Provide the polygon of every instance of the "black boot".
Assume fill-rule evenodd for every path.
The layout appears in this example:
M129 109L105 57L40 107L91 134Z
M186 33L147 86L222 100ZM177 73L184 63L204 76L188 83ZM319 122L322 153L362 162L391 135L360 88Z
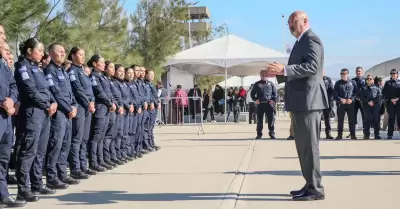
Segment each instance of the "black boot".
M334 139L330 133L331 132L326 132L326 139Z

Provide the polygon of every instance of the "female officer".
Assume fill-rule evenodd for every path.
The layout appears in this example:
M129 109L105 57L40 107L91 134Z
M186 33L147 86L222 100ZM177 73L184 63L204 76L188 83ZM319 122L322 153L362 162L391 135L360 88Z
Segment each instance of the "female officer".
M394 130L394 124L397 118L397 122L396 127L399 127L400 123L400 104L399 100L400 96L400 82L398 79L398 73L396 69L392 69L390 72L391 77L389 78L391 79L386 81L382 90L382 94L385 98L387 100L386 104L387 112L389 116L388 131L388 139L392 139Z
M18 199L30 202L38 201L37 194L54 194L55 190L50 189L43 185L42 178L42 169L49 139L50 127L50 117L57 111L57 104L49 90L49 87L54 84L51 79L47 80L43 72L38 65L42 58L44 49L43 44L34 38L30 38L23 43L20 47L21 56L15 66L17 70L15 73L16 82L18 87L21 105L19 109L19 129L21 144L16 171L18 183Z
M154 129L158 111L160 108L159 100L156 87L151 83L154 79L154 71L150 70L146 70L146 76L145 83L148 88L149 93L151 98L151 101L152 105L150 105L149 118L150 116L149 130L149 134L148 138L149 144L150 145L149 150L152 150L157 151L161 148L155 144L154 137Z
M114 113L115 119L114 126L112 127L113 131L110 148L111 160L113 163L121 165L125 163L121 161L116 157L120 156L120 148L124 122L124 114L127 107L129 111L129 99L128 103L124 102L121 91L120 86L123 83L118 80L118 76L122 70L123 73L125 71L121 65L117 64L112 69L108 69L107 73L111 80L111 90L115 101L118 107L118 112ZM120 72L115 72L119 68Z
M115 140L116 130L116 123L115 125L116 117L116 112L110 112L109 115L109 122L107 127L106 128L104 143L103 150L103 155L104 163L105 163L111 166L116 167L117 163L112 162L111 159L112 151L111 146L115 146L114 138ZM114 64L106 60L105 65L105 72L106 78L108 82L111 95L113 99L113 101L116 106L117 110L120 110L120 96L119 94L119 98L116 98L114 93L115 89L114 82L113 84L112 77L114 76L115 72L115 68Z
M368 74L366 78L366 85L361 87L359 94L360 101L362 102L362 106L364 107L364 112L365 124L363 124L364 132L364 139L369 139L370 135L370 129L372 123L372 127L373 125L375 139L381 139L379 135L380 128L379 127L379 111L381 107L381 91L379 87L375 85L374 84L374 80L372 76L373 75Z
M109 112L113 112L116 110L116 106L113 102L109 82L103 74L105 68L105 64L104 60L101 56L96 54L92 56L88 63L89 67L93 68L91 75L92 86L95 98L95 111L92 123L92 134L90 144L90 155L89 167L93 170L100 172L103 172L107 169L112 169L112 166L105 163L103 157L103 146L106 128L108 127L109 119Z
M92 117L92 113L95 111L93 90L89 76L85 75L83 65L85 61L85 54L83 49L74 46L69 53L68 58L72 63L68 73L70 78L73 93L78 104L78 109L76 117L72 121L72 134L71 147L69 159L71 172L71 177L77 179L85 179L89 178L89 175L95 175L96 171L89 169L87 165L87 148L90 131Z
M135 71L134 73L135 68L138 68L138 66L131 66L126 72L125 77L126 83L129 87L133 105L134 105L135 112L132 114L130 114L129 131L128 130L130 144L130 148L129 153L127 153L128 157L133 158L141 158L142 156L141 152L137 152L138 140L141 134L140 129L140 125L139 121L142 116L142 104L141 100L142 98L140 94L139 93L139 84L134 80L135 76Z

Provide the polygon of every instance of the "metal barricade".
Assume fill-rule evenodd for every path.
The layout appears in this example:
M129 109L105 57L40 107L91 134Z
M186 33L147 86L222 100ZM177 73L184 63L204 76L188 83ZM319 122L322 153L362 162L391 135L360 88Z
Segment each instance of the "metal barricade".
M200 97L185 97L187 98L179 97L162 97L158 99L161 106L160 110L157 116L156 122L160 127L163 125L195 125L199 126L198 130L198 134L204 134L203 121L203 99Z

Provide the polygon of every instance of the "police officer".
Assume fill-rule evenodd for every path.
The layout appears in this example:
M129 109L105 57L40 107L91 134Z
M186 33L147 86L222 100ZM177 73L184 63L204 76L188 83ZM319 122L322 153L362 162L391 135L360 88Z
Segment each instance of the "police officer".
M271 139L275 139L274 124L274 108L277 96L277 91L275 85L270 81L266 79L265 75L266 71L261 71L260 74L261 80L256 82L253 87L251 91L251 98L256 102L257 106L257 134L256 139L262 139L263 122L263 118L265 113L267 114L268 126L269 131L269 135Z
M21 207L25 205L26 201L20 198L17 200L10 196L8 189L6 178L7 174L7 168L10 161L12 146L13 134L13 129L11 117L15 112L14 104L18 102L18 92L15 80L12 74L7 65L6 59L9 59L9 51L5 52L5 49L9 46L5 43L4 28L0 23L0 42L0 46L1 50L0 63L0 203L8 206L9 207Z
M341 76L341 80L337 81L335 84L333 92L333 96L337 104L338 126L338 135L335 140L339 140L343 138L343 129L344 117L347 112L350 133L351 139L356 139L355 128L354 102L357 95L357 87L355 81L349 79L348 76L349 72L347 68L342 69L340 74Z
M44 69L47 79L50 84L50 90L58 105L57 112L52 116L51 125L51 129L47 157L47 187L54 189L66 189L70 185L78 184L80 180L73 179L67 175L67 161L71 145L72 129L72 119L77 115L77 104L71 88L69 77L65 69L61 66L65 59L65 49L61 44L56 43L49 45L49 54L51 58L50 64Z
M150 145L148 140L148 136L150 125L150 120L149 122L150 117L149 112L152 105L150 94L150 91L144 80L145 78L145 73L146 69L145 68L141 66L140 71L139 78L137 79L137 83L139 88L139 92L142 92L143 97L144 101L143 109L143 113L141 118L139 118L138 123L141 123L141 135L139 139L138 144L140 144L139 149L136 151L143 154L148 154L151 150Z
M105 73L106 71L107 78L110 82L110 89L112 94L113 100L116 105L117 111L113 112L110 112L110 122L105 137L105 141L109 141L108 146L104 145L104 160L107 164L115 166L125 164L118 160L116 150L116 144L121 143L117 141L117 131L121 131L121 118L124 114L124 108L122 102L121 93L114 78L115 74L115 65L110 62L106 63L106 68Z
M105 63L104 59L99 55L93 55L88 62L89 67L93 68L91 75L92 84L93 90L95 97L95 105L96 111L95 111L92 123L92 132L90 144L90 158L89 167L93 170L100 172L104 172L106 169L111 170L114 166L109 165L104 162L103 153L103 149L105 133L108 126L109 120L109 113L116 111L116 106L113 102L112 95L109 82L103 74L105 67Z
M390 71L391 78L390 76L390 80L386 81L383 88L382 93L385 98L387 101L387 106L386 104L388 115L389 115L388 132L388 139L392 139L393 135L394 128L395 118L397 118L397 127L400 127L400 100L399 102L400 94L400 82L398 79L398 72L395 68Z
M153 150L157 151L161 148L155 144L154 137L154 130L155 124L157 117L158 112L161 108L161 103L160 105L159 100L158 93L156 87L151 83L154 79L154 71L150 70L146 70L146 76L145 83L148 88L151 100L151 102L149 114L150 119L149 136L150 151L154 151Z
M18 155L16 174L18 182L18 199L33 202L40 200L36 195L43 194L54 194L55 190L50 189L43 185L42 178L42 172L49 139L50 127L50 118L57 110L57 104L49 90L49 86L54 84L47 81L45 75L38 65L38 62L42 59L44 49L43 44L34 38L30 38L20 45L20 50L21 56L15 65L16 71L14 75L17 83L21 105L19 109L18 117L19 125L18 130L19 134L17 138L20 148Z
M97 172L88 168L87 163L87 149L89 137L92 118L92 115L95 111L94 100L94 96L90 79L84 72L84 68L83 65L85 61L85 54L83 49L77 47L73 47L68 55L68 59L72 61L72 63L68 73L71 83L72 90L78 105L78 109L76 117L72 119L72 135L70 155L70 161L71 177L77 179L85 179L89 178L89 175L96 175Z
M116 157L120 162L125 163L129 160L127 155L130 151L130 144L128 130L129 132L129 115L134 113L134 108L132 104L132 100L129 87L124 81L125 75L125 70L123 66L117 64L115 67L116 71L115 75L115 79L114 81L119 90L121 94L121 102L124 109L124 115L118 115L117 122L119 125L117 126L116 143ZM130 73L133 74L133 70L131 70ZM134 158L130 158L131 160Z
M362 102L362 106L364 107L364 113L365 123L363 124L364 134L364 139L369 139L370 135L370 129L371 125L373 126L375 139L381 139L379 135L380 128L379 125L380 121L379 120L379 112L381 105L381 92L380 88L376 85L374 85L374 80L372 76L373 75L367 75L366 80L366 85L361 87L359 94L360 101Z
M324 74L323 79L327 92L327 94L329 102L329 108L324 110L323 111L323 117L325 125L326 140L327 139L333 139L331 133L330 114L332 110L333 106L334 99L333 96L333 90L334 86L331 78L327 76L325 76L325 71L322 73Z
M134 86L132 86L131 91L132 96L134 96L136 92L133 92L133 90L137 89L137 103L141 106L138 106L136 113L133 118L133 122L131 124L131 128L134 140L132 140L132 146L134 150L135 157L137 158L141 158L144 152L142 152L142 142L143 132L142 127L143 113L147 108L147 104L146 100L143 86L143 82L140 80L141 74L141 70L139 66L135 65L134 65L130 67L132 67L134 71L134 76L132 82Z
M363 68L361 67L357 67L356 70L356 77L352 79L352 80L356 82L356 89L358 93L364 85L365 87L365 79L363 75ZM364 110L362 104L362 103L358 97L356 97L356 99L354 102L355 110L354 108L355 120L355 124L358 125L359 125L358 121L357 120L358 111L360 110L362 118L362 123L363 125L365 120L364 115Z
M141 105L137 86L134 81L134 68L130 67L125 69L125 83L128 89L129 97L131 101L129 114L125 115L124 126L124 135L126 138L126 144L124 153L123 157L126 159L131 161L140 156L135 152L136 142L136 137L138 125L137 120L138 116L141 112ZM131 107L133 110L135 111L131 111Z

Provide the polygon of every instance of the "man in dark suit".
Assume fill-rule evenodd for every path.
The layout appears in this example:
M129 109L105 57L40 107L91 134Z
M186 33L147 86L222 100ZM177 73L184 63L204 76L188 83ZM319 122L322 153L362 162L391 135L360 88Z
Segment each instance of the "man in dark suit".
M200 102L200 98L202 98L201 94L201 90L198 87L198 85L194 85L194 88L190 89L188 93L189 100L189 104L190 114L192 115L192 119L195 119L195 116L197 112L200 112L200 106L201 106Z
M291 34L297 39L289 58L287 66L274 62L267 65L267 72L271 75L277 75L278 79L282 79L282 75L284 75L285 85L285 104L288 110L292 113L295 142L302 172L306 182L305 186L300 190L291 192L293 200L319 200L324 199L325 195L321 180L319 146L320 127L322 111L329 107L327 92L322 78L324 59L324 51L322 43L320 39L310 28L307 15L303 12L297 11L290 15L288 22Z

